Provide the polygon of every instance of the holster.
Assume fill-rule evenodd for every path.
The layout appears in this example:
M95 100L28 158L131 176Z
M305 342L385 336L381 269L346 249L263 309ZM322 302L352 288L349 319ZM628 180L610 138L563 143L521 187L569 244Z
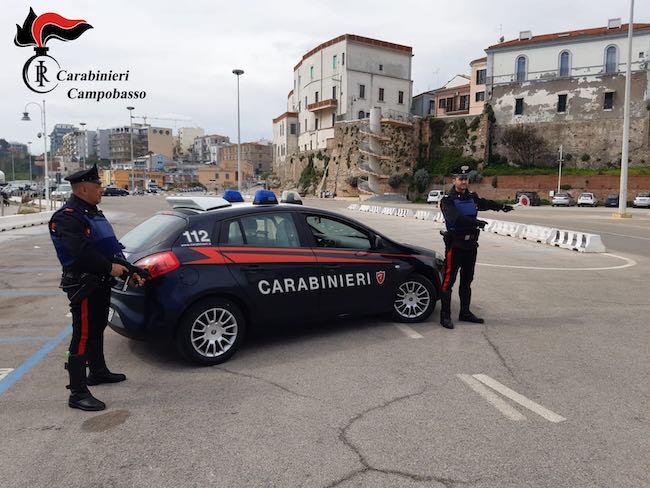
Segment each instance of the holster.
M80 302L89 296L102 286L111 286L111 281L109 276L100 276L89 273L85 273L78 275L64 273L62 278L60 287L67 293L71 304L74 305Z

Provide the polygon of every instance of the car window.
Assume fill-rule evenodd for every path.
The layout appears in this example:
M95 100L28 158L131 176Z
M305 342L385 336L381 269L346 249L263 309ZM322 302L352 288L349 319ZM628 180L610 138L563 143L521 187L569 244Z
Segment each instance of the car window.
M245 243L242 231L241 230L240 223L237 219L236 221L232 221L227 224L227 230L225 234L225 238L222 244L235 245L244 245Z
M372 249L370 236L363 232L349 225L334 219L317 215L311 215L306 217L306 221L318 247L341 248L368 250Z
M240 219L244 243L245 245L267 247L300 247L300 241L291 213L282 213L280 214L268 214L247 216ZM232 230L234 239L237 234L237 230ZM230 239L230 234L231 228L229 228L228 239Z
M180 230L184 228L186 223L184 219L177 216L165 214L158 214L148 219L133 229L119 240L125 246L125 250L129 252L134 252L149 249L161 242L173 234L177 234Z

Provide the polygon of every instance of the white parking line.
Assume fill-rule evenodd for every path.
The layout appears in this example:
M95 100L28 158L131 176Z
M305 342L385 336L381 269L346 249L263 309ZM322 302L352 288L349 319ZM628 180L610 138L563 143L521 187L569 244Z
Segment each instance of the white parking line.
M561 422L567 419L540 405L484 374L474 374L473 377L484 384L524 407L539 415L549 421L555 423Z
M0 368L0 381L1 381L10 373L15 369L11 368Z
M396 324L395 326L403 333L409 337L413 339L420 339L424 337L424 336L420 334L412 328L402 324Z
M486 387L481 383L471 376L466 374L457 374L457 377L467 384L470 388L480 395L489 403L502 413L505 416L511 420L518 421L526 420L526 417L491 390Z

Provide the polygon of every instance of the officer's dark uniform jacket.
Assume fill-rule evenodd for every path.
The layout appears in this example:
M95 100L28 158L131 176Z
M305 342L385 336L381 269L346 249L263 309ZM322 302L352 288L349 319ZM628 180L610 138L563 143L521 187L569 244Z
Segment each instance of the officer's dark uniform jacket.
M101 276L109 276L112 268L111 258L117 255L122 257L122 246L118 241L110 224L96 205L90 205L73 194L63 207L54 214L49 224L50 234L59 260L63 268L64 276L74 277L85 273L89 273Z
M479 228L477 218L478 211L491 210L502 210L503 205L493 201L481 198L475 193L468 190L460 193L453 186L447 196L442 199L440 205L442 211L445 218L447 230L445 234L445 241L447 245L454 248L469 249L476 249L478 246Z

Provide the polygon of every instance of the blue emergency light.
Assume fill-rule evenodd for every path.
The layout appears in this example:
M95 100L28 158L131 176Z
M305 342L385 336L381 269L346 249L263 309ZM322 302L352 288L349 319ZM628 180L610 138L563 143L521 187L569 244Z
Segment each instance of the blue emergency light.
M226 190L223 195L223 198L227 201L232 203L243 202L244 202L244 199L240 192L236 190Z
M257 190L254 196L253 204L257 204L261 205L266 204L278 204L277 198L275 194L270 190Z

